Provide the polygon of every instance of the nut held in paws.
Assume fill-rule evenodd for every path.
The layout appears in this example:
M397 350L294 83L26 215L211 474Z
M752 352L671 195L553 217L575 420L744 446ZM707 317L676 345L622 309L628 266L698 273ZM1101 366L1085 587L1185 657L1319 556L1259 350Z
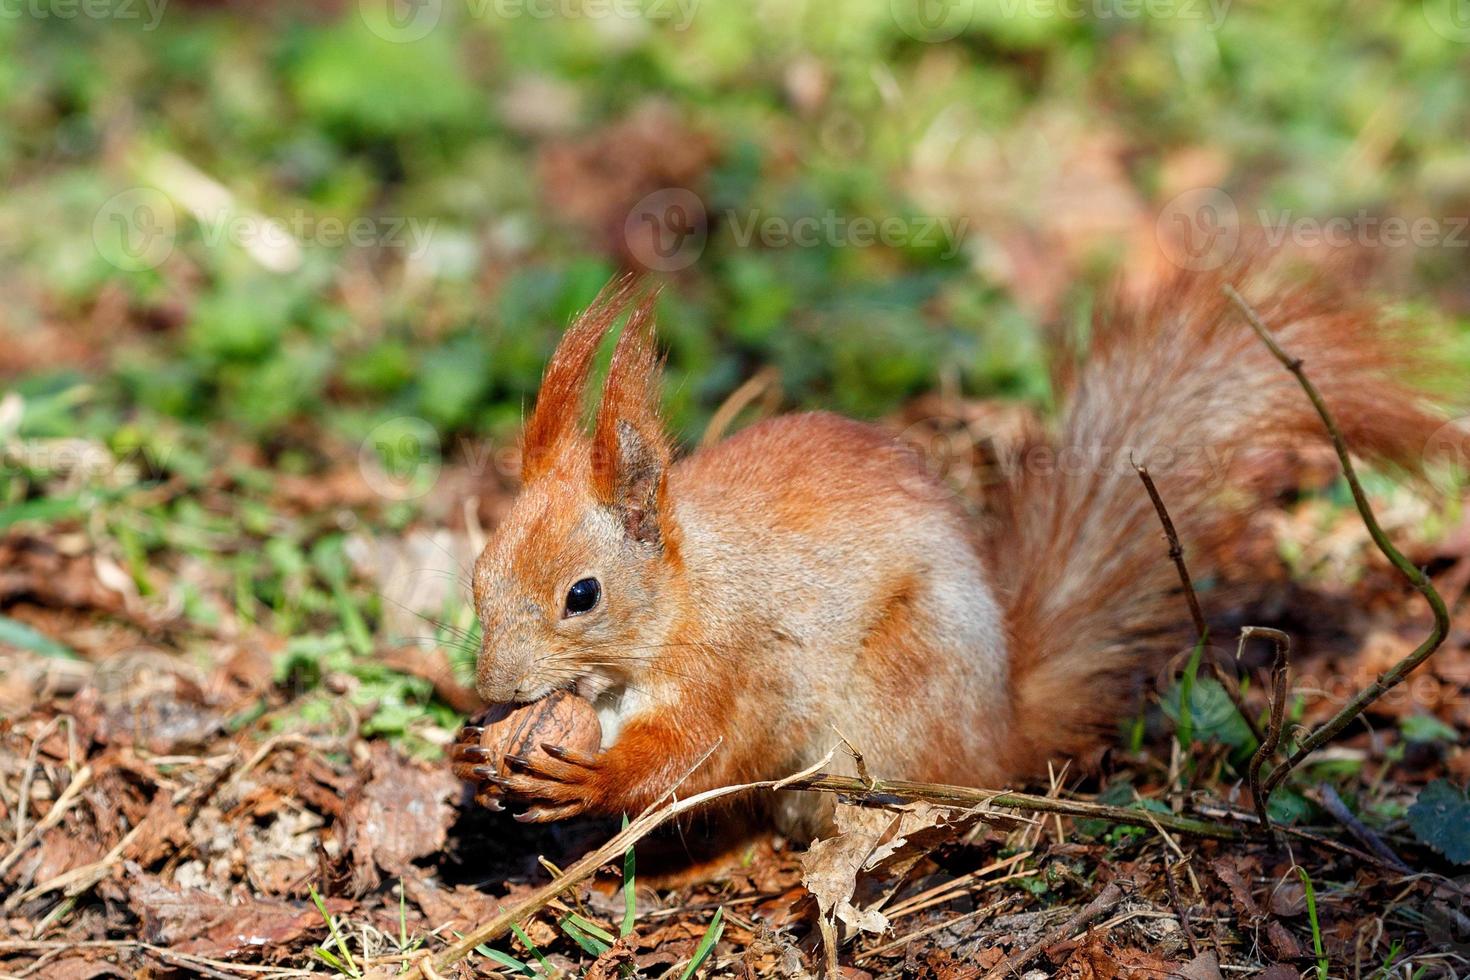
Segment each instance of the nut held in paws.
M473 754L476 758L470 759L464 749L474 744L466 740L457 745L452 753L456 772L463 778L475 780L469 771L476 765L491 766L496 773L505 774L504 756L515 755L534 760L548 758L540 746L548 744L588 755L596 755L601 745L601 727L595 711L589 702L569 692L557 691L534 703L494 705L471 722L480 729L478 743L482 751Z

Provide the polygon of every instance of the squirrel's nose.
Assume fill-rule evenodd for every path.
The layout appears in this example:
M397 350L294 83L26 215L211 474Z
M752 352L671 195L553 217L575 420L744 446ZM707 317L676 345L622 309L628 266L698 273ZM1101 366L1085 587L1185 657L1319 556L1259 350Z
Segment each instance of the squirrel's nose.
M477 665L475 688L481 699L490 704L500 704L520 701L520 690L524 682L524 673L505 662L505 658L494 657L482 652Z

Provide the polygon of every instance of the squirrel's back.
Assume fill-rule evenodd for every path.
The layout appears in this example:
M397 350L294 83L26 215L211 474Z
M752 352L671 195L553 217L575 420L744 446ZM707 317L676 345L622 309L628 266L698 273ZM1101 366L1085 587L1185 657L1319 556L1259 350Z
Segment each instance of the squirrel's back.
M888 773L987 782L1000 777L992 749L1008 715L1004 626L968 521L951 492L926 471L920 456L885 429L828 413L805 413L765 420L683 460L671 470L669 492L682 532L681 555L696 593L708 597L698 619L704 641L747 649L744 667L781 678L766 717L781 717L784 730L805 744L790 762L808 764L833 744L840 731Z

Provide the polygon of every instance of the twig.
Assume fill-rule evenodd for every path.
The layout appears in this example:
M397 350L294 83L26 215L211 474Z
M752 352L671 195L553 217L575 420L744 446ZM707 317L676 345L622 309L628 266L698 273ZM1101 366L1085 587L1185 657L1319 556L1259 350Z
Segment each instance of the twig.
M966 923L983 916L987 917L997 912L1003 907L1017 901L1018 897L1013 895L950 919L933 924L919 929L871 950L865 951L856 956L854 962L861 962L907 946L914 941L925 936Z
M1412 652L1352 699L1330 719L1304 738L1290 757L1272 771L1265 784L1265 792L1269 793L1313 752L1338 734L1371 704L1399 683L1438 649L1448 635L1450 623L1447 608L1427 575L1399 552L1379 524L1358 478L1342 435L1320 394L1303 369L1303 360L1289 355L1281 348L1256 312L1233 286L1225 284L1223 290L1278 361L1294 375L1324 423L1341 464L1359 514L1377 547L1425 598L1434 616L1434 628L1428 637Z
M14 835L17 841L25 836L25 826L32 782L40 749L43 743L62 722L65 716L59 716L50 720L33 739L27 758L18 796L14 827Z
M104 878L121 860L123 854L149 823L146 817L136 825L101 859L60 874L23 892L11 896L3 906L7 911L27 902L52 892L64 889L68 898L73 898L88 890Z
M1071 938L1099 917L1109 912L1122 901L1125 891L1120 879L1115 879L1079 912L1048 932L1026 949L1003 960L986 974L983 980L999 980L1017 973L1049 947Z
M89 764L80 769L52 805L45 816L31 827L24 838L18 841L7 855L0 862L0 876L3 876L28 848L47 830L58 823L77 798L83 788L91 782L92 770Z
M1154 825L1157 832L1166 845L1166 850L1161 858L1166 885L1174 910L1193 956L1198 956L1197 942L1194 936L1189 916L1180 896L1170 863L1168 851L1172 850L1178 856L1180 864L1185 865L1197 894L1199 890L1198 882L1194 877L1192 869L1188 867L1189 859L1175 840L1155 820Z
M951 901L970 890L980 879L993 872L1007 870L1012 866L1031 857L1035 852L1028 850L992 863L954 879L949 880L903 900L888 909L882 910L890 922L936 904ZM991 879L978 883L985 885L995 884Z
M897 780L875 780L871 786L855 778L820 773L789 780L783 784L786 790L835 793L849 802L872 806L885 806L920 801L966 809L991 807L1029 812L1050 813L1103 820L1114 823L1145 828L1166 827L1173 831L1197 837L1236 841L1247 836L1247 831L1239 827L1194 818L1117 806L1027 794ZM984 819L987 810L979 809L976 814Z
M1322 783L1319 788L1320 797L1323 808L1338 821L1363 845L1379 857L1407 875L1414 871L1376 834L1359 820L1348 808L1335 789L1330 784Z
M1166 886L1173 908L1178 919L1192 957L1198 957L1199 949L1187 910L1183 903L1166 853L1161 858Z
M835 752L837 747L810 769L782 779L721 787L648 809L614 837L567 868L563 876L543 886L470 931L431 961L441 971L471 953L479 945L498 939L510 930L510 925L534 914L568 889L581 882L654 829L673 818L729 796L754 791L797 791L833 793L854 804L883 807L918 801L967 809L988 807L1086 817L1142 828L1163 826L1180 833L1221 840L1240 840L1247 834L1238 827L1171 814L1154 813L1115 806L1031 795L916 782L873 780L870 785L859 778L820 774ZM424 980L424 973L416 966L402 976ZM379 971L369 976L385 980L390 974Z
M773 386L779 384L781 372L772 365L763 368L736 388L721 404L713 415L700 441L701 448L713 445L719 441L741 411L772 390Z
M1184 557L1183 549L1171 517L1147 467L1134 463L1130 460L1141 479L1159 517L1168 545L1168 555L1175 565L1195 627L1198 642L1204 643L1208 635L1208 627ZM1264 740L1264 736L1244 700L1234 679L1228 678L1214 658L1206 658L1206 667L1221 686L1259 744Z
M1272 828L1267 807L1272 786L1262 787L1260 783L1260 772L1263 765L1274 753L1279 745L1284 727L1290 645L1290 638L1282 631L1264 627L1248 626L1241 630L1237 655L1238 659L1247 641L1256 636L1270 639L1276 647L1271 671L1272 688L1268 729L1265 739L1260 742L1249 763L1248 778L1256 813L1263 827Z
M1144 486L1159 517L1169 547L1168 554L1176 567L1198 637L1203 639L1208 631L1201 607L1183 556L1183 549L1170 515L1147 467L1136 463L1129 457Z
M601 847L587 854L566 869L563 874L464 934L457 942L431 960L420 961L402 975L385 968L374 971L369 977L378 980L396 977L428 979L422 965L429 964L434 970L443 970L467 956L479 946L497 939L509 932L512 925L536 913L564 892L594 874L602 865L626 852L627 848L667 821L718 799L756 789L781 789L792 779L815 773L828 764L835 750L811 768L786 779L720 787L660 806L652 805ZM708 752L693 768L698 769L708 757Z

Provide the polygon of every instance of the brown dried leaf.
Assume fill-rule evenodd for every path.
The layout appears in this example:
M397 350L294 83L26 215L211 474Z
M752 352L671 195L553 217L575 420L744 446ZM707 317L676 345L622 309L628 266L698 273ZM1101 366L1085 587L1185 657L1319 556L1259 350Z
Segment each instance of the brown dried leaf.
M500 907L502 903L474 887L463 885L446 888L436 881L417 875L406 875L403 880L407 897L419 907L426 919L436 931L446 935L451 930L463 932L470 926L492 917Z
M880 810L838 804L835 819L838 833L832 837L814 842L802 859L804 884L816 899L822 915L837 920L856 931L883 932L888 928L888 920L878 909L883 894L876 888L860 889L866 877L871 882L873 872L900 855L910 839L943 823L947 812L923 803L897 810Z
M100 955L97 951L55 961L47 964L42 975L48 980L94 980L101 977L114 977L125 978L129 975L115 965L94 957Z
M459 784L447 768L422 766L405 760L383 742L372 746L371 776L349 802L343 817L345 851L352 856L353 893L360 895L378 886L381 879L379 869L393 875L405 875L414 860L441 850L455 812L448 802L459 793Z
M137 862L140 866L147 868L187 844L190 840L181 809L174 806L167 792L160 791L155 794L143 819L140 832L123 856Z
M305 937L326 930L324 921L315 907L300 907L282 902L257 901L231 905L198 889L175 888L151 876L142 876L133 864L129 871L142 877L128 892L132 908L142 921L141 933L147 941L188 953L213 958L231 958L248 951L279 950ZM324 904L333 915L349 911L354 905L343 899L326 899Z
M1217 954L1212 951L1202 953L1171 975L1182 980L1221 980L1222 974Z
M1233 906L1237 915L1248 921L1258 919L1262 914L1241 871L1235 862L1225 856L1211 861L1211 867L1219 878L1229 889Z

